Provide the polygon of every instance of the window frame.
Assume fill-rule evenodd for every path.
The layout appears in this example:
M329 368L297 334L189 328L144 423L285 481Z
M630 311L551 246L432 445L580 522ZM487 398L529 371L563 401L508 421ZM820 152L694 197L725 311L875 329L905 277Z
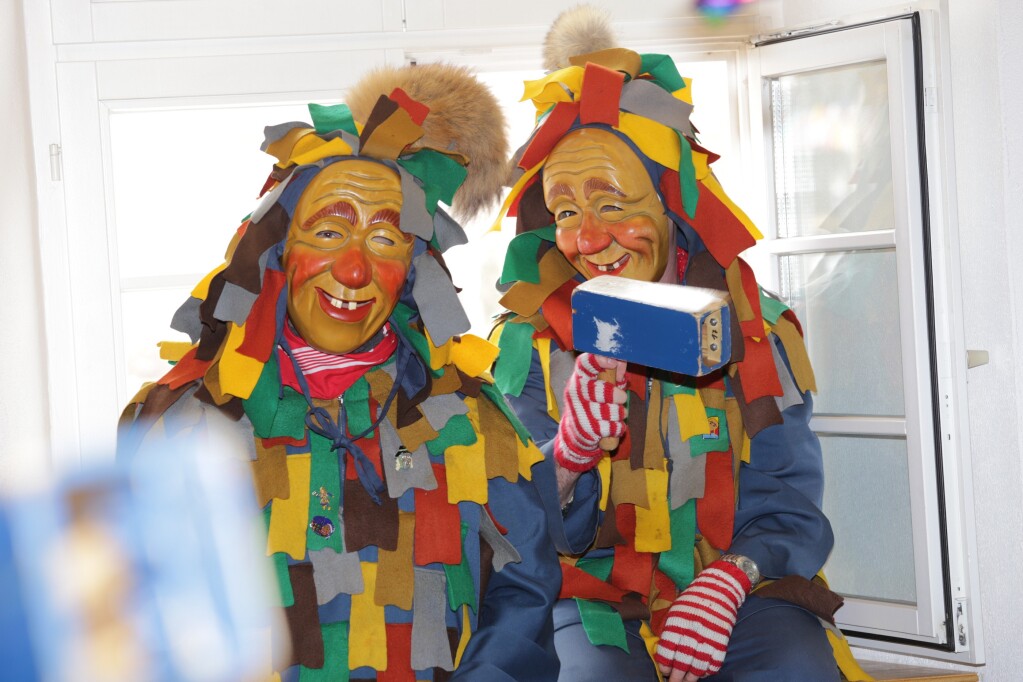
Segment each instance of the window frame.
M984 662L971 483L964 330L958 256L951 123L944 114L951 111L947 47L947 29L937 11L922 9L829 23L823 28L793 29L751 39L749 84L753 150L766 205L774 206L774 178L770 144L770 107L764 77L866 61L863 43L836 45L836 34L859 29L890 32L881 40L891 46L895 25L907 50L888 64L890 101L894 79L905 85L903 118L892 122L893 180L911 193L896 201L896 216L911 216L922 229L916 234L906 234L904 227L889 231L778 239L775 211L763 210L764 237L751 259L768 286L777 288L779 257L790 254L891 245L899 258L900 324L904 344L917 352L903 354L905 381L906 419L814 416L811 426L822 434L906 435L910 453L912 494L917 497L913 522L914 545L925 549L916 553L917 594L927 589L928 609L913 613L897 605L849 597L836 618L852 645L974 664ZM770 46L804 39L828 40L829 64L776 66L765 63ZM896 158L896 144L908 151L901 164ZM934 580L927 567L941 571L940 580ZM915 169L911 152L921 161Z

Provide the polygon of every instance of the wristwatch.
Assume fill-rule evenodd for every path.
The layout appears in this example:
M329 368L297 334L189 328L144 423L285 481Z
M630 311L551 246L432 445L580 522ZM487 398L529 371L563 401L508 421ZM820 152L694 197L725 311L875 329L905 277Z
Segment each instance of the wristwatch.
M735 565L746 574L750 581L750 590L759 583L761 577L759 569L756 563L751 559L743 555L733 554L725 554L720 557L720 560L729 562Z

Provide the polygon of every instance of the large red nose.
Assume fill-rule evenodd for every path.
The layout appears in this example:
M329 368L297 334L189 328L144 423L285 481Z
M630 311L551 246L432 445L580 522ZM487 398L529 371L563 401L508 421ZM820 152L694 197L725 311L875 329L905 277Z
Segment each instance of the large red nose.
M583 214L582 222L577 239L578 251L583 255L592 255L600 252L610 246L613 240L604 221L588 209Z
M352 289L358 289L366 286L372 281L372 267L359 244L352 244L346 248L339 254L332 267L332 275L341 284Z

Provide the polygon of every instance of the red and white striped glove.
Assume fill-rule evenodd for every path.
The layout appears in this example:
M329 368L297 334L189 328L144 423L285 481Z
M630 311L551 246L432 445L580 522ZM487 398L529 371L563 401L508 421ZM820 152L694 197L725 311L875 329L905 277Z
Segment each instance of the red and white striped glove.
M674 674L671 680L703 678L720 670L739 609L751 588L750 580L742 569L730 562L718 560L706 567L678 597L670 608L656 652L655 659L665 677Z
M573 372L564 391L564 408L554 444L554 456L559 465L571 471L582 472L594 467L603 455L600 445L601 438L620 438L625 434L627 412L624 404L626 399L624 375L613 384L598 377L603 370L612 370L623 364L619 361L599 357L590 353L581 353L577 358Z

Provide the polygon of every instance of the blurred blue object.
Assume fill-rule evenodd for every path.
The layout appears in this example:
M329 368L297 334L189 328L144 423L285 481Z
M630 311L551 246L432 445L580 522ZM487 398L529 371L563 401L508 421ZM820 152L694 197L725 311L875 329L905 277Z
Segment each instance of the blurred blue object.
M27 616L20 592L18 588L19 583L13 561L13 555L5 505L0 504L0 659L3 663L3 674L10 679L28 681L38 679L33 657L27 654L31 651Z
M270 668L269 634L273 600L268 561L259 542L261 518L252 492L246 463L203 451L197 438L148 449L130 461L83 471L45 491L4 501L0 506L0 655L4 680L39 680L234 682L267 678Z

